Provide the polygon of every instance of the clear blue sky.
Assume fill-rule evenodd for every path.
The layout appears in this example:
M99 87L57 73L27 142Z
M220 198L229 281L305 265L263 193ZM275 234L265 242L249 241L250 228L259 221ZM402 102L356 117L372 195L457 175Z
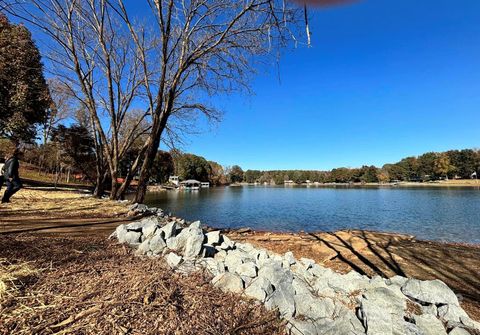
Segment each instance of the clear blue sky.
M217 105L225 111L223 122L212 128L205 128L201 134L190 137L183 149L226 165L239 164L245 169L329 169L342 166L354 167L366 164L383 165L409 155L416 155L429 151L480 147L480 0L365 0L354 4L312 11L312 48L301 48L286 52L280 63L281 84L273 65L269 72L262 71L253 83L254 96L235 95L220 99Z

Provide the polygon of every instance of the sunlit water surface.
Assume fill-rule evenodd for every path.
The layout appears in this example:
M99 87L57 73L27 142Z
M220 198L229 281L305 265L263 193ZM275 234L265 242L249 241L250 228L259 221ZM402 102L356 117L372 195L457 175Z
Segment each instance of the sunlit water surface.
M476 243L480 243L480 190L471 188L337 188L244 186L246 187L223 187L204 189L197 191L168 191L148 194L146 204L162 208L166 211L189 220L199 220L210 226L224 228L248 227L258 230L283 231L334 231L344 229L361 229L405 233L414 235L421 239Z

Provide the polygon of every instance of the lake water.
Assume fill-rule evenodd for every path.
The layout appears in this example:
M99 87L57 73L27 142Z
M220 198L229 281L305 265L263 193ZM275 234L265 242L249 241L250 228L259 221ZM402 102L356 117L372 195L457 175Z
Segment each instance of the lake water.
M211 227L226 228L248 227L258 230L283 231L334 231L344 229L361 229L405 233L414 235L421 239L476 243L480 243L480 190L471 188L330 188L244 186L246 187L223 187L204 189L197 191L169 191L148 194L146 204L159 207L172 214L190 220L200 220Z

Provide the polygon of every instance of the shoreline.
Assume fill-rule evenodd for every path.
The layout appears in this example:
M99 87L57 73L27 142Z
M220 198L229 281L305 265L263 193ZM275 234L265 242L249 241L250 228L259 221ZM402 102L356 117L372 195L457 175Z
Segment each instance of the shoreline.
M356 229L344 229L329 231L313 231L309 232L301 230L297 231L268 230L264 229L256 230L249 227L229 228L207 227L210 231L219 230L223 233L227 234L260 234L258 235L272 234L298 236L308 236L320 234L352 233L357 233L361 232L369 234L374 234L387 236L393 238L398 238L412 241L421 242L444 244L444 245L477 248L480 250L480 243L464 242L451 241L419 238L415 235L399 232L384 230Z
M270 184L242 183L212 186L209 188L233 187L250 187L295 188L299 187L314 188L366 188L364 189L373 188L383 188L387 189L404 188L440 188L475 189L480 190L480 182L451 181L453 182L410 182L388 183L323 183L313 184L315 183L308 184L304 183L300 184L278 184L280 185ZM161 185L152 185L148 187L148 192L153 193L169 191L176 191L180 190L170 187L165 187Z
M455 187L476 188L480 188L480 181L474 180L453 180L451 181L444 181L422 182L402 182L380 183L316 183L286 184L278 184L280 185L269 184L241 183L228 185L233 187L248 186L252 186L293 187L333 187L349 187L356 188L381 187L391 188L400 187Z
M225 234L235 240L246 242L282 254L291 250L297 258L304 257L316 260L319 264L341 273L346 273L353 269L368 276L377 275L389 277L399 274L424 280L439 279L445 282L464 297L464 307L473 318L480 321L480 279L477 274L480 267L480 245L467 243L423 240L407 234L361 230L343 230L332 232L276 232L245 228L241 229L224 229ZM28 237L32 240L50 238L68 241L81 240L93 234L100 239L106 239L117 226L142 217L130 210L128 203L95 199L76 192L27 190L21 190L12 205L0 207L0 235L2 239L14 240ZM208 227L211 231L216 228Z

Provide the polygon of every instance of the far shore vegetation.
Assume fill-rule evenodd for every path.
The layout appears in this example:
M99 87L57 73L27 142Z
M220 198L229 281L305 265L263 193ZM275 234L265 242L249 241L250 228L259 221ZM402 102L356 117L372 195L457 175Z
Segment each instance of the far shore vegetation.
M326 184L346 184L350 183L371 184L382 184L402 182L411 185L435 181L442 181L442 185L478 185L477 176L480 172L480 150L465 149L442 152L429 152L416 157L407 157L395 163L386 164L381 167L371 166L364 166L357 168L340 167L329 171L313 170L243 170L239 165L225 166L200 156L175 150L158 152L152 166L150 184L157 185L168 185L169 176L179 176L180 180L194 179L201 181L207 181L213 186L245 183L250 184L266 184L273 185L315 183ZM94 155L91 139L76 126L66 127L60 126L53 130L53 139L45 144L33 144L24 147L23 161L21 170L23 179L50 184L91 187L95 182ZM120 165L118 183L121 183L123 176L128 173L129 161L127 157ZM0 138L0 155L11 145L10 140ZM131 188L135 188L136 182L134 177Z

